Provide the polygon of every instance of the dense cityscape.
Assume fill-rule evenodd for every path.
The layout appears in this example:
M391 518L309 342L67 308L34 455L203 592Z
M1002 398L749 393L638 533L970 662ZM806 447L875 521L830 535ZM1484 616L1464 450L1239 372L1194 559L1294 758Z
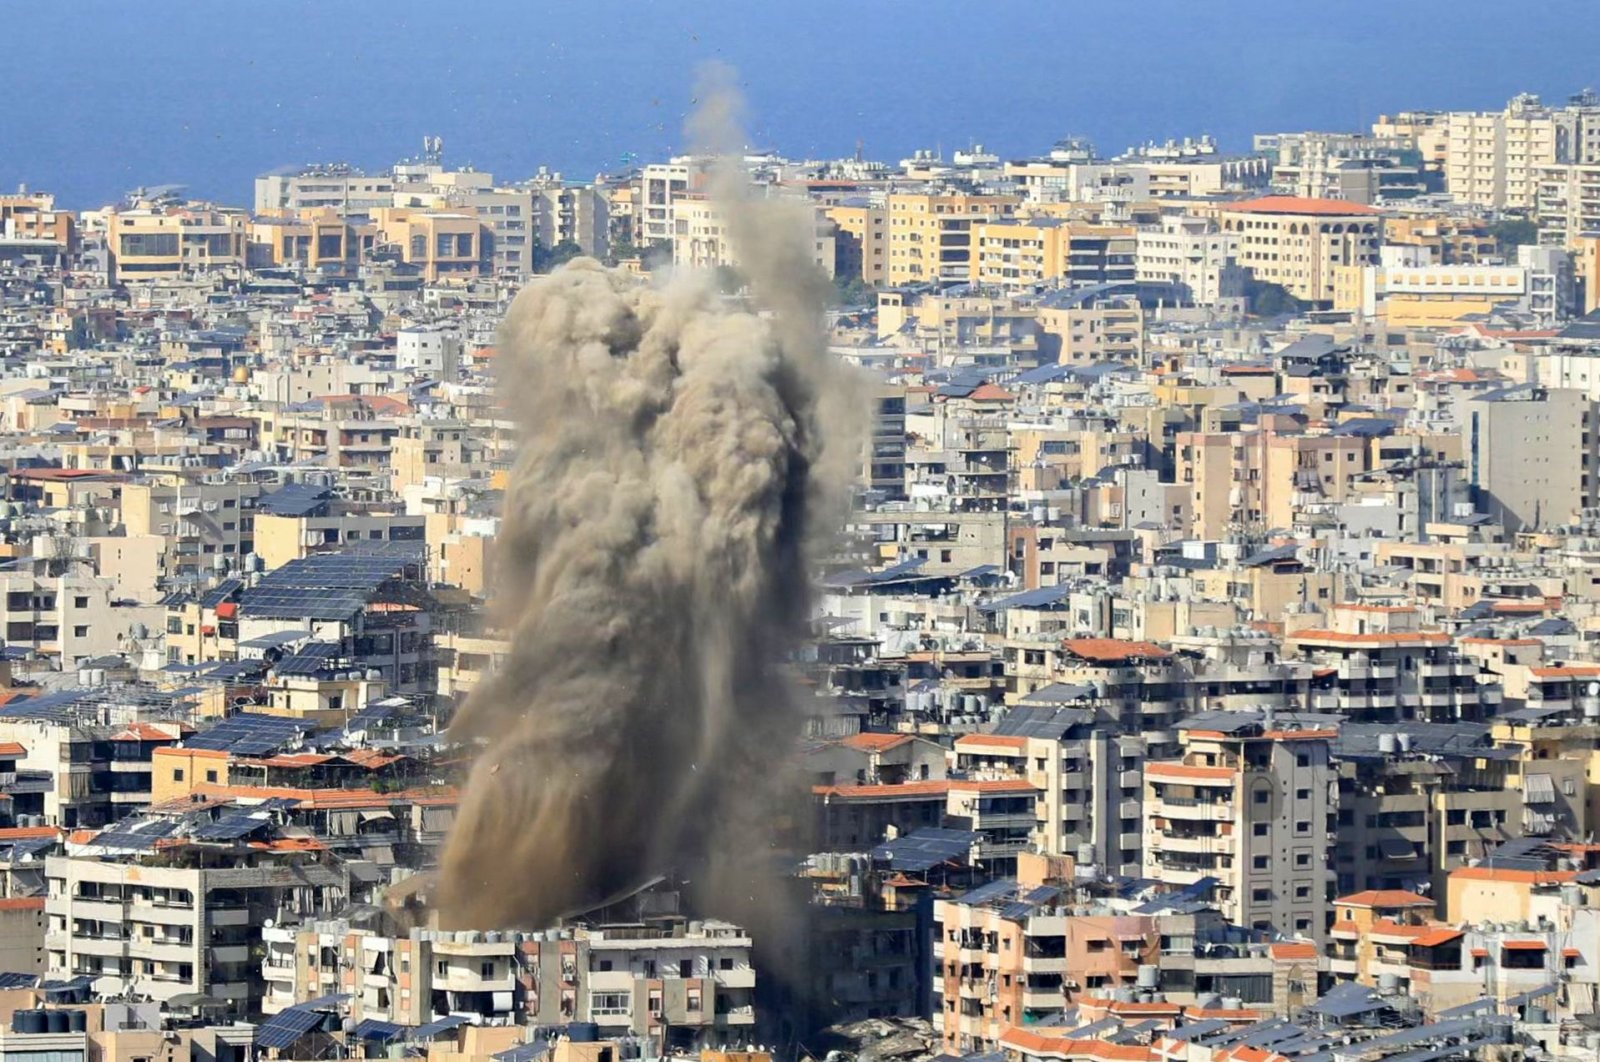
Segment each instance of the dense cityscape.
M588 181L457 166L442 135L382 172L333 161L268 172L228 203L149 186L98 209L66 209L45 189L0 193L0 1055L8 1062L368 1058L897 1062L1533 1062L1600 1058L1600 102L1587 89L1557 103L1521 94L1496 111L1399 111L1355 132L1265 131L1235 152L1202 135L1109 153L1073 136L1025 157L933 148L904 159L793 159L767 149L635 161ZM617 321L674 277L701 276L700 313L758 331L801 304L772 299L740 218L748 200L802 216L828 354L869 410L841 525L801 578L726 604L735 627L755 626L768 603L802 611L807 636L772 661L739 662L786 736L699 761L657 731L580 737L642 748L626 804L601 789L582 821L627 820L546 844L485 786L547 784L487 731L451 729L542 624L591 638L574 672L626 658L666 689L681 642L642 594L639 617L551 615L572 605L496 547L533 540L526 436L561 403L519 413L499 389L524 341L501 327L519 294L605 283ZM745 907L718 906L637 809L656 801L712 855L745 844L695 800L751 772L788 784L759 830L768 872ZM546 909L510 894L569 872L591 895L537 925L501 913ZM476 832L441 920L441 853L471 806ZM760 629L721 647L733 656L780 644ZM550 294L540 326L570 311Z

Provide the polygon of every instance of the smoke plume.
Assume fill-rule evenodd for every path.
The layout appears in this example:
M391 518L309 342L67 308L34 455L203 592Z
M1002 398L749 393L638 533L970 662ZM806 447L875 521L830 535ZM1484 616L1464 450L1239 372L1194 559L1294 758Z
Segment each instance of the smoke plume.
M452 725L452 736L484 743L464 788L455 827L444 849L437 900L442 924L464 927L538 927L670 867L724 867L762 849L763 837L750 836L760 779L787 758L797 719L795 700L777 667L807 618L809 566L818 543L833 531L859 451L859 392L825 350L821 313L826 280L813 264L814 221L809 205L754 196L735 158L737 101L723 72L703 84L690 133L722 160L711 183L738 266L760 311L729 304L704 277L680 273L654 287L583 258L530 285L513 303L498 345L501 395L521 429L520 449L507 488L496 570L498 607L512 640L507 661L469 698Z

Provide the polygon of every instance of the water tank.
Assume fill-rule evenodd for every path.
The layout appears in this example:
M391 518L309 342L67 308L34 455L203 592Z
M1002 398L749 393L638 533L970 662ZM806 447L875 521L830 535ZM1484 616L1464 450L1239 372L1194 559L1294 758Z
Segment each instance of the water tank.
M568 1036L571 1041L577 1043L588 1043L597 1042L599 1038L599 1028L597 1024L586 1022L573 1022L568 1025Z
M14 1032L21 1034L35 1034L44 1033L47 1029L47 1024L44 1012L39 1010L28 1009L14 1011L12 1026Z
M1543 1024L1549 1021L1548 1011L1543 1006L1533 1005L1528 1005L1525 1009L1525 1013L1524 1022L1528 1024Z
M1115 989L1114 997L1119 1002L1131 1003L1135 1001L1135 991L1130 987L1123 986Z
M1380 973L1378 981L1378 986L1381 993L1390 994L1397 992L1399 988L1399 980L1398 976L1392 973Z
M47 1031L53 1034L69 1032L70 1028L70 1022L66 1011L57 1009L47 1011Z
M1408 753L1412 747L1413 739L1411 734L1405 732L1401 732L1396 735L1396 741L1398 746L1398 750L1402 753Z
M1086 866L1095 864L1095 846L1091 843L1083 843L1077 846L1076 863L1080 866Z
M1156 965L1148 964L1141 964L1137 971L1137 986L1143 989L1155 989L1159 982L1159 969Z
M1243 1000L1239 997L1224 996L1221 1001L1221 1008L1230 1011L1243 1010Z
M968 694L962 696L962 713L968 715L977 715L981 713L982 709L982 703L979 697L975 695Z
M1397 750L1397 742L1395 733L1385 731L1381 733L1378 738L1379 752L1388 756L1394 754Z
M69 1024L69 1031L76 1033L82 1033L87 1031L87 1012L83 1010L73 1010L68 1012Z

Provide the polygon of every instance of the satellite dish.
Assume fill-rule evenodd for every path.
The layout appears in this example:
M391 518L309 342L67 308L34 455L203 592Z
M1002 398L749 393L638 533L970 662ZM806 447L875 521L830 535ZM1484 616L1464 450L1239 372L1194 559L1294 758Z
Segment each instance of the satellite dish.
M1591 696L1600 695L1600 682L1590 681L1586 687L1586 692Z

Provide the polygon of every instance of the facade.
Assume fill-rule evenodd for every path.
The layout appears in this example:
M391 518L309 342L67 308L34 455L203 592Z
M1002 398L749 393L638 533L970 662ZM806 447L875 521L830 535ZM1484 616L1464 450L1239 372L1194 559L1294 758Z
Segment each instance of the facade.
M1011 217L1017 211L1018 201L1011 196L985 196L960 193L940 194L893 193L888 198L888 262L885 280L891 285L926 283L941 280L969 280L974 266L974 226Z
M1382 225L1380 213L1374 208L1328 200L1276 196L1227 204L1221 209L1222 230L1238 238L1238 263L1260 282L1281 285L1291 296L1314 305L1331 304L1334 298L1336 270L1341 266L1376 265Z
M1158 286L1178 302L1202 306L1215 306L1223 297L1242 294L1237 264L1238 234L1224 231L1211 219L1178 216L1163 218L1160 229L1140 229L1136 235L1135 276L1140 285Z

